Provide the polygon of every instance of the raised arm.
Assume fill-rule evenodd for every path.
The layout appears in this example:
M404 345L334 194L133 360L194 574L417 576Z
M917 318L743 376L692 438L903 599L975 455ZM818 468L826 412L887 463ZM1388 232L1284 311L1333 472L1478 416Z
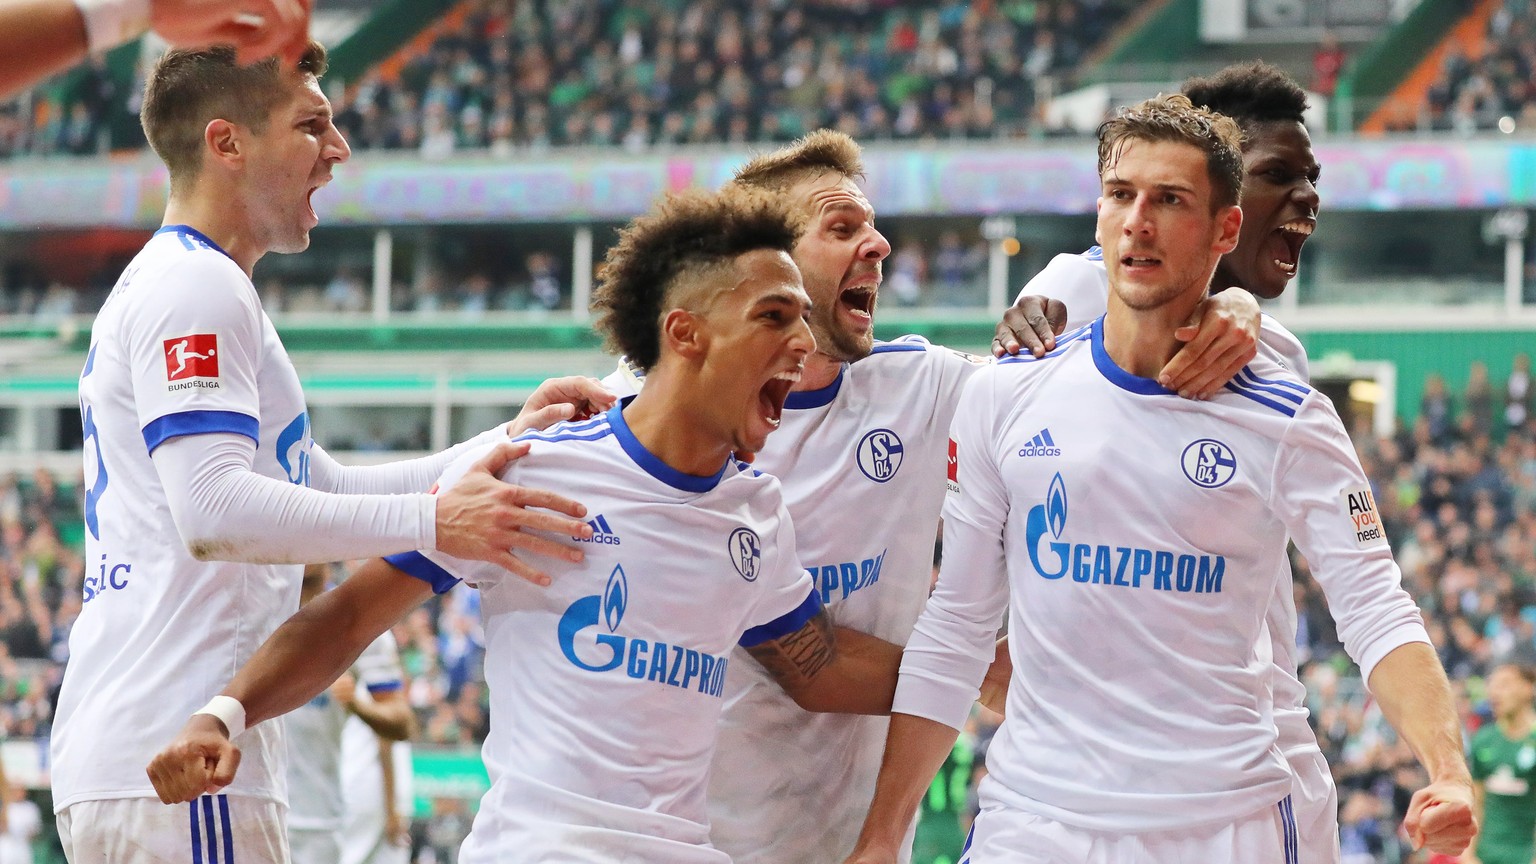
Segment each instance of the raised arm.
M902 652L901 647L858 631L834 626L824 608L796 632L749 647L745 649L765 668L800 707L815 712L866 714L889 714L895 690Z
M319 694L345 673L372 641L433 593L431 586L380 560L369 561L341 585L310 602L274 632L221 693L243 706L245 725L254 725L295 709ZM240 758L224 722L207 713L193 714L179 734L149 765L147 771L163 803L184 802L232 783Z

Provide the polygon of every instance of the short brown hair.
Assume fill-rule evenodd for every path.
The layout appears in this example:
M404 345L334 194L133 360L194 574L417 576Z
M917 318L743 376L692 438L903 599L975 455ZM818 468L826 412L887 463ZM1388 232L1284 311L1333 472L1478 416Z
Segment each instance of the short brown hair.
M678 291L691 276L708 275L708 270L732 263L737 256L762 248L790 252L800 233L799 220L792 217L780 197L761 190L729 186L717 193L691 191L668 196L651 213L638 217L620 232L619 240L608 252L590 305L600 314L596 325L610 351L618 352L645 371L651 369L660 358L660 317L676 305Z
M140 119L149 142L169 170L173 188L195 179L200 167L206 125L214 119L223 119L261 132L282 95L280 61L275 57L241 67L232 46L216 46L200 50L170 50L159 59L147 80ZM318 78L324 75L328 64L326 48L312 40L294 68Z
M1121 111L1116 117L1103 123L1098 130L1098 170L1101 177L1119 158L1126 143L1133 140L1152 142L1165 141L1189 144L1205 154L1212 194L1211 211L1238 204L1241 196L1243 167L1241 147L1243 137L1240 127L1230 118L1196 106L1183 94L1158 96Z
M863 178L863 169L860 146L847 134L829 129L820 129L806 135L786 147L755 157L737 171L732 183L772 191L781 191L805 179L831 172L851 178Z

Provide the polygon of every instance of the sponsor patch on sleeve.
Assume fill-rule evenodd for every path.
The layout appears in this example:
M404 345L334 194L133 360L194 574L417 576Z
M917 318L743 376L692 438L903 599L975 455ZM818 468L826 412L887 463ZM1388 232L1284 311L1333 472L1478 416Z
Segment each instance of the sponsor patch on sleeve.
M1347 517L1358 549L1368 549L1388 546L1388 541L1373 494L1367 483L1344 489L1340 494L1341 505Z
M216 333L189 335L163 340L163 349L168 382L190 379L207 378L217 379L219 375L219 363Z
M949 493L959 493L961 489L958 481L958 444L952 437L948 442L948 455L946 488Z

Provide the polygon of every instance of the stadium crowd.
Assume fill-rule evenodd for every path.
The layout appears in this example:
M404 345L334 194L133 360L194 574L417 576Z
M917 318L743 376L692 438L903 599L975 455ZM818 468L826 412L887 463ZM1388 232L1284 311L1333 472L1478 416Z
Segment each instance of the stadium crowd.
M1416 121L1419 128L1468 134L1495 129L1506 131L1536 129L1536 11L1527 0L1501 0L1491 16L1480 51L1465 54L1453 48L1448 52L1439 78L1429 90L1424 115ZM1513 121L1514 127L1503 128L1505 119Z
M1536 663L1536 384L1526 356L1497 382L1479 362L1457 393L1436 375L1425 381L1425 397L1417 416L1396 436L1377 440L1363 433L1356 440L1410 592L1417 598L1449 674L1459 691L1468 735L1489 720L1482 679L1494 664L1510 660ZM7 739L48 736L52 696L66 658L69 627L80 610L89 563L80 558L82 486L39 470L28 476L0 476L0 731ZM1396 831L1411 792L1421 782L1414 758L1392 735L1342 651L1319 590L1297 558L1295 597L1300 620L1298 637L1315 728L1339 782L1346 863L1403 861L1408 848ZM410 682L407 695L420 720L420 744L477 747L487 732L487 702L481 667L484 647L475 592L458 589L416 610L395 629ZM984 753L997 719L978 714L964 738L969 792L926 818L964 820L974 813L974 783L984 771ZM444 826L422 824L418 836L423 844L453 847ZM457 803L441 802L445 812L462 814Z
M1077 65L1134 3L1129 0L1039 0L1032 2L877 0L813 0L801 3L652 0L573 0L561 3L475 0L472 10L392 76L374 69L334 98L340 125L354 149L416 150L429 159L482 148L499 157L548 147L601 146L637 151L667 145L786 141L821 126L841 129L862 140L1018 137L1051 132L1038 121L1037 104L1067 86ZM135 125L141 83L120 81L98 60L61 87L40 89L0 108L0 157L22 154L89 154L143 146Z

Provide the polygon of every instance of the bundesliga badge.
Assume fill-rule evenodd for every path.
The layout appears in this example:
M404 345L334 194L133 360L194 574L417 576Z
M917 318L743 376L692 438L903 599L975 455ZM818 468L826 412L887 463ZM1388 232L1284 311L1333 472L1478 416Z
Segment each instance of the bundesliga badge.
M194 378L217 378L219 374L216 333L190 335L164 340L163 346L168 382Z

